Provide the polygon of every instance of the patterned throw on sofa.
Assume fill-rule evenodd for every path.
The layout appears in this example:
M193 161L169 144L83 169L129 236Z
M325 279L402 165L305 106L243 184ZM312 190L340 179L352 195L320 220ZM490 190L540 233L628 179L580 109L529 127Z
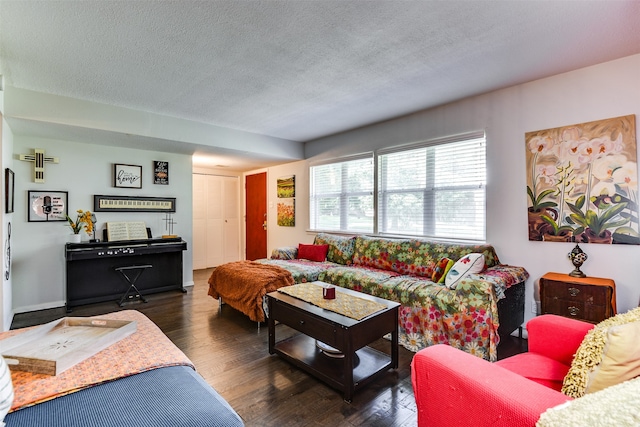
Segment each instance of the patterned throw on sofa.
M328 244L327 261L321 263L296 259L296 248L292 247L274 250L271 259L260 262L274 263L291 271L296 283L318 280L401 303L399 315L399 335L401 345L414 352L434 344L445 343L491 361L497 360L498 330L499 322L497 304L508 288L527 279L529 275L524 268L501 264L493 247L489 245L470 245L413 239L395 239L361 236L347 237L320 233L315 237L314 244ZM437 263L444 257L455 261L471 253L484 254L485 268L481 273L472 274L461 280L455 289L448 289L444 283L433 283L432 276Z

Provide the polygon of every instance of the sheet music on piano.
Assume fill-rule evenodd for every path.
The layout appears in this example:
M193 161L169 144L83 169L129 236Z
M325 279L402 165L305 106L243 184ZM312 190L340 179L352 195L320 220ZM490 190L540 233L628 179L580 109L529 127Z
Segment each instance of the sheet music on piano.
M147 231L145 222L107 222L106 225L108 241L131 240L139 240L148 239Z

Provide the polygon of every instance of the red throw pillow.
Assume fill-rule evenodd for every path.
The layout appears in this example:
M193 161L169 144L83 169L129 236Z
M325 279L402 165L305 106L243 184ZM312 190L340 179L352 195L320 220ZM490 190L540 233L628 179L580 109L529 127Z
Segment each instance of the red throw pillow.
M328 244L322 245L315 245L299 244L298 251L298 259L306 259L312 261L322 262L326 260L326 258L329 246Z

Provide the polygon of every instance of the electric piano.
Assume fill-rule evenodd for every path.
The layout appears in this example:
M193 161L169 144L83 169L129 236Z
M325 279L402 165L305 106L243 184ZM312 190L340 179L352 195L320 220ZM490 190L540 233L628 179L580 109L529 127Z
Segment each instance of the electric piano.
M99 302L110 301L117 302L127 291L130 285L116 268L143 265L152 265L137 278L136 287L142 295L173 290L186 291L183 286L183 260L182 251L187 250L187 243L178 237L176 238L152 238L141 240L98 242L67 243L65 248L66 270L66 305L68 313L75 306Z

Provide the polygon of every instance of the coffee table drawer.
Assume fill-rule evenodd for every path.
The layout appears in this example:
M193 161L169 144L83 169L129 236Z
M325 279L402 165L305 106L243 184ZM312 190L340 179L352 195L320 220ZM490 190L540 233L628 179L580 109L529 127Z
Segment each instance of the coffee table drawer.
M338 339L338 331L336 325L331 322L315 317L303 311L282 303L280 301L274 300L271 308L272 312L269 316L272 316L280 322L307 335L333 347L339 346Z

